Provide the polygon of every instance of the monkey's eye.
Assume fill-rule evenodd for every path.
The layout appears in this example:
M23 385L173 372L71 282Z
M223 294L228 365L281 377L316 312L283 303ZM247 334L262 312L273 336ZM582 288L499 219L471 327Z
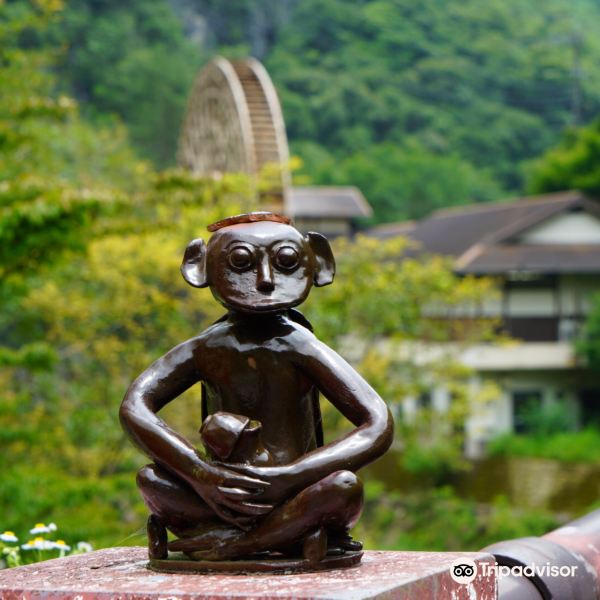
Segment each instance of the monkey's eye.
M289 246L281 246L277 251L275 257L275 262L277 267L284 270L291 270L298 266L300 259L298 252L293 247Z
M235 246L230 252L228 257L229 263L233 268L240 270L246 269L250 267L253 263L253 255L249 249L243 246Z

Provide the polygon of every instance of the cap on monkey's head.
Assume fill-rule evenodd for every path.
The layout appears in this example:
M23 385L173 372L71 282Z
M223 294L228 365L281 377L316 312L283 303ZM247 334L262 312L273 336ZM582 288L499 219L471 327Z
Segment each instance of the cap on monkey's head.
M267 212L254 212L227 218L209 226L208 230L213 233L207 245L200 239L193 240L186 249L181 269L183 276L188 283L195 287L210 287L215 298L228 309L251 313L275 312L296 306L306 299L312 286L322 286L332 283L335 272L335 261L328 241L322 234L310 232L304 236L290 224L290 218Z

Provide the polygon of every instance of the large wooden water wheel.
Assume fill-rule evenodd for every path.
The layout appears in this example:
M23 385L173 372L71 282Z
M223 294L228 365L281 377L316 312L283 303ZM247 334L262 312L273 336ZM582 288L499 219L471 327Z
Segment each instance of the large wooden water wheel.
M195 172L210 175L226 172L244 172L254 176L259 175L266 165L274 164L279 166L279 174L270 189L263 193L261 204L282 211L286 209L286 192L289 186L289 175L287 168L289 153L284 121L278 97L270 77L260 62L252 58L232 62L218 56L205 66L197 77L190 96L179 142L178 161L181 166Z

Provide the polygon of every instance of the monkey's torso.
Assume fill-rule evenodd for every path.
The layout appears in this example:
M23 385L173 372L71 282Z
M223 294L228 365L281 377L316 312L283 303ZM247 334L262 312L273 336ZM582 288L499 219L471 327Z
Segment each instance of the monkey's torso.
M204 385L207 414L223 411L246 416L262 423L262 442L272 455L275 464L287 464L317 447L316 418L314 401L315 387L303 371L303 350L316 338L309 330L283 315L254 316L230 314L226 319L216 323L196 338L194 357Z

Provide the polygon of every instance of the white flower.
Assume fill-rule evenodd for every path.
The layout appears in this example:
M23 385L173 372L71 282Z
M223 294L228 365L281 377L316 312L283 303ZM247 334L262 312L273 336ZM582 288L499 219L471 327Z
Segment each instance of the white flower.
M6 531L1 534L0 535L0 541L5 542L18 542L18 539L14 533L14 532L10 531Z
M78 552L84 553L93 551L93 549L92 545L87 542L80 541L79 543L78 541L76 548Z
M43 533L48 533L56 531L57 527L55 523L49 523L47 526L43 523L38 523L30 530L30 534L35 535Z
M31 540L20 546L22 549L27 551L32 550L50 550L55 548L56 546L55 542L50 541L44 539L40 537L37 537L33 540Z
M52 542L54 545L54 549L58 549L62 552L68 552L71 550L71 546L67 545L65 541L63 540L58 540L54 542Z

